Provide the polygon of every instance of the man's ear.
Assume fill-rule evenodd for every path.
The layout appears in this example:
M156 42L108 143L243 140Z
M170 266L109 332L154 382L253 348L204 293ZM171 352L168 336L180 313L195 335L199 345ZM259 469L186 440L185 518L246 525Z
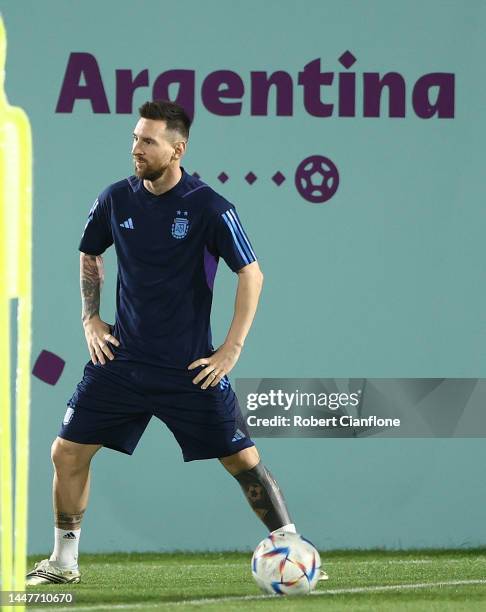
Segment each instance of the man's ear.
M186 143L183 141L179 141L181 142L176 143L175 150L176 148L176 158L178 159L184 155L186 148Z

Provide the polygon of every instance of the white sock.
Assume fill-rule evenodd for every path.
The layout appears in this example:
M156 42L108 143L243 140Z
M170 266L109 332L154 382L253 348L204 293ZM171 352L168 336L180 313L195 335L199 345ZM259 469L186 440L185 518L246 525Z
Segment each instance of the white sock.
M54 550L49 560L54 562L59 567L63 569L74 569L78 567L78 548L81 529L73 530L65 530L55 527L54 538L55 543Z
M296 533L296 528L294 524L292 523L283 526L271 532L272 533L274 533L278 531L285 531L293 533Z

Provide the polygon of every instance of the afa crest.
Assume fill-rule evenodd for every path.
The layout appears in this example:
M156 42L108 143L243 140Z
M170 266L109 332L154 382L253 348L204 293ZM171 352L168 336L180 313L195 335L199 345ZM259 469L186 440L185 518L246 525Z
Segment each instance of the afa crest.
M187 211L182 212L178 209L177 214L178 216L174 218L174 220L171 229L172 236L177 239L181 239L185 238L188 232L189 228L189 221L187 218Z

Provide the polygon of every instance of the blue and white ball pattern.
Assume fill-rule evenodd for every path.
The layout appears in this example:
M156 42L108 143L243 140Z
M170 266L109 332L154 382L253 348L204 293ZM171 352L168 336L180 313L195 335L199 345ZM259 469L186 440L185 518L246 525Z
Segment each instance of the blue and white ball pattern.
M311 542L300 535L285 531L270 533L269 536L259 543L254 552L251 563L252 573L257 584L264 592L282 595L301 595L310 593L315 587L319 578L321 563L319 553Z

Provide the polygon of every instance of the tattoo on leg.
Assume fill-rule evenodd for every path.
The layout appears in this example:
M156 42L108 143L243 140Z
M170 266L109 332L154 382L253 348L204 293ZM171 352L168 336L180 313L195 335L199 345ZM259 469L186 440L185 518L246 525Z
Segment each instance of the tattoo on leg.
M285 502L283 495L275 479L265 466L260 461L255 467L235 475L236 480L240 483L244 493L254 511L271 532L287 524L292 523Z
M84 509L77 513L72 514L63 512L56 512L55 517L55 527L66 530L76 530L80 528L83 516L86 509Z

